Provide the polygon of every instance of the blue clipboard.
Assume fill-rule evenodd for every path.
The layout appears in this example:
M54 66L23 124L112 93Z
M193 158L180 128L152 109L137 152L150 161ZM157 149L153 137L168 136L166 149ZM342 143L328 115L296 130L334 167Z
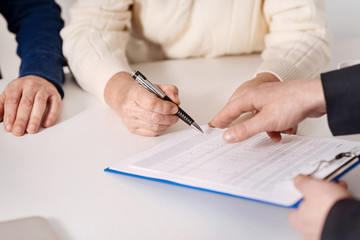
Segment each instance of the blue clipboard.
M213 193L244 199L267 204L280 207L292 209L297 208L303 199L300 199L299 201L292 205L287 206L274 203L246 197L213 190L200 187L192 186L183 184L168 180L139 175L107 168L103 171L107 172L119 174L132 177L159 182L188 188L193 189L200 190ZM324 180L331 181L336 181L338 180L356 166L360 163L359 156L355 156L346 162L338 168L325 177Z

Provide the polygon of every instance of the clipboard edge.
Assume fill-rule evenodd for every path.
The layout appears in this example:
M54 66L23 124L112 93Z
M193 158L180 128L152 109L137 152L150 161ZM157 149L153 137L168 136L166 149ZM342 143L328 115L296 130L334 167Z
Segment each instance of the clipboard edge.
M254 198L250 198L238 195L232 194L227 193L213 190L189 185L183 184L168 180L157 178L149 177L141 175L115 170L108 167L108 168L104 169L105 172L113 173L132 177L148 180L157 182L164 183L177 186L184 187L197 190L218 194L242 199L260 203L265 203L265 204L283 208L292 209L296 209L302 200L302 198L293 204L291 205L283 205L271 202L260 200Z

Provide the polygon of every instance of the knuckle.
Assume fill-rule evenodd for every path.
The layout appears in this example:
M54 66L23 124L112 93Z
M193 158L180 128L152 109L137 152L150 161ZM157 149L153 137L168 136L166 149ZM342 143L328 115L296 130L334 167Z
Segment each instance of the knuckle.
M162 125L158 124L154 124L152 125L151 126L151 131L154 132L160 132L164 130L164 127Z
M29 97L22 97L21 102L24 106L29 107L31 107L33 104L33 99Z
M173 103L167 102L165 102L167 103L163 105L163 109L162 109L164 113L169 114L171 113L174 106Z
M5 90L6 92L11 91L18 88L20 85L21 81L18 80L20 79L16 79L12 81L6 86Z
M146 105L147 109L153 111L155 108L156 110L157 102L153 99L149 100L151 101L147 101Z
M247 133L247 129L245 124L239 124L235 127L233 128L235 129L233 129L236 136L239 137L243 135L246 135Z
M30 80L28 80L26 84L26 87L29 88L33 89L37 88L39 84L34 80L32 79Z
M40 123L42 118L38 116L31 116L31 119L29 123L35 124L39 124Z
M176 94L180 93L179 92L179 90L176 86L172 85L171 86L171 90Z
M11 105L18 104L18 100L19 102L18 98L11 96L7 97L6 96L5 103L6 104L10 104Z
M150 119L151 123L156 124L160 122L161 120L161 115L157 113L153 112L150 114Z
M172 116L170 117L171 119L170 123L173 124L177 123L179 121L179 117L175 116Z
M36 98L36 102L42 105L45 105L47 102L47 98L46 100L45 96L40 96Z
M5 111L4 117L4 121L7 122L14 121L15 118L15 114L11 113L6 113Z

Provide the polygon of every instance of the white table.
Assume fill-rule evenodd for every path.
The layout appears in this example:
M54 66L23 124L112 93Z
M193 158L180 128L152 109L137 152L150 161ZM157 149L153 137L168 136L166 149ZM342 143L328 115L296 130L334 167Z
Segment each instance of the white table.
M104 168L126 157L148 148L170 137L178 131L189 127L180 121L163 136L154 138L137 136L129 133L118 116L110 109L90 95L82 91L69 77L64 86L66 96L63 101L61 113L56 125L48 129L42 129L38 134L15 137L3 130L2 123L0 127L0 221L35 215L47 217L61 238L75 240L108 239L197 239L300 239L300 235L288 223L288 209L217 194L103 172ZM197 59L169 61L141 64L133 67L146 73L151 80L158 83L165 82L177 85L180 89L181 105L199 124L206 124L222 108L232 93L241 82L250 79L260 62L258 54L240 57L228 57L216 59ZM334 58L328 68L334 68L341 61L360 57L360 47L360 38L337 42L334 48ZM315 136L331 136L325 117L318 119L308 119L300 125L299 134ZM360 197L360 166L344 177L356 196ZM342 138L360 141L360 134ZM1 80L0 85L1 92L9 81Z

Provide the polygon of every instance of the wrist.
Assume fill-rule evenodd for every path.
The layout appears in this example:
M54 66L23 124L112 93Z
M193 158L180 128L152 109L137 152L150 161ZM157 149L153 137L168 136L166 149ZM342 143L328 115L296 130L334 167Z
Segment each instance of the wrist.
M324 93L321 81L320 79L314 79L310 80L306 80L307 84L304 84L304 90L303 88L304 93L309 92L307 100L309 104L310 108L309 110L310 112L310 117L317 117L321 116L326 113L326 105Z
M124 95L122 94L127 91L128 87L131 83L135 83L130 73L126 72L120 72L115 74L109 79L109 80L106 85L104 91L104 97L105 101L109 106L113 107L115 103L114 103L113 99L115 99L117 95L118 96Z

